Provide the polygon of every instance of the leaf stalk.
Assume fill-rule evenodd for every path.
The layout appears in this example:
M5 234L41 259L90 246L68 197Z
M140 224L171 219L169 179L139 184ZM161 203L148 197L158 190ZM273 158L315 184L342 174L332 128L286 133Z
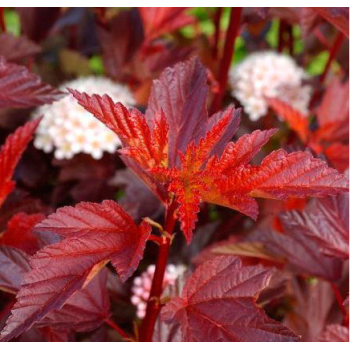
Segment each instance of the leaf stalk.
M159 251L154 275L152 283L151 290L146 309L146 315L140 327L140 342L151 342L152 340L155 324L160 312L162 305L159 301L163 290L163 282L169 254L175 222L175 211L177 207L177 203L173 201L168 207L166 211L165 218L164 231L168 234L163 236L163 239L159 247Z
M230 20L225 39L225 43L221 60L218 73L219 91L214 97L212 104L211 113L215 113L216 111L220 110L222 104L222 100L225 92L228 79L228 74L234 52L234 48L236 39L239 31L242 8L240 7L232 7L230 15Z

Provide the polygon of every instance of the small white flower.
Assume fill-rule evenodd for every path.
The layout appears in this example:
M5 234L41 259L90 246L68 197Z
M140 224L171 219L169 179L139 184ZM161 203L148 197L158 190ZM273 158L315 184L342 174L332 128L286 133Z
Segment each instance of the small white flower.
M72 95L67 96L51 105L45 105L37 109L33 116L35 118L42 115L44 117L39 126L36 132L34 143L35 147L42 150L47 153L51 152L55 149L54 156L58 159L71 159L75 154L82 153L90 154L93 158L98 159L102 158L104 152L114 153L121 144L119 138L101 122L79 105ZM89 77L85 78L80 78L60 86L61 91L66 91L66 87L90 94L107 94L116 102L120 102L127 106L131 106L135 104L135 100L127 87L117 84L106 78L100 77Z
M230 82L232 89L232 95L240 101L251 120L255 121L266 114L268 109L268 104L265 97L275 97L289 103L296 109L306 114L312 91L310 86L302 85L303 81L307 76L303 69L297 66L292 58L275 52L258 52L250 55L241 63L233 68L230 72Z

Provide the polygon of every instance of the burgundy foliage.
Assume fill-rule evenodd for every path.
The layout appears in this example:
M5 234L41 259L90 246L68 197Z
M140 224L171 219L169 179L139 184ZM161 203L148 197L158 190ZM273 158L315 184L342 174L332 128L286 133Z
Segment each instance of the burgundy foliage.
M7 62L4 58L0 56L0 108L26 108L52 102L62 97L62 93L49 85L42 82L40 78L34 74L28 71L26 67Z
M127 8L0 8L0 220L0 341L30 341L63 342L73 341L240 342L349 342L348 284L349 234L348 156L349 146L349 95L348 60L349 12L347 8ZM276 98L266 98L270 110L258 121L250 121L244 107L229 94L228 70L249 53L273 49L288 54L305 68L321 53L329 53L323 72L308 81L314 88L307 114ZM102 159L94 159L88 154L77 154L71 159L55 159L52 153L47 154L30 144L44 116L31 119L32 108L53 103L68 95L82 112L88 112L118 136L122 145L115 154L103 153ZM55 86L87 74L104 75L128 87L135 98L135 105L129 108L102 91L91 95L82 90L59 91ZM20 36L10 33L7 14L12 11L20 21ZM274 20L278 22L277 44L273 48L268 37ZM173 271L180 271L174 282L168 282ZM301 27L302 37L297 38L295 29ZM209 22L214 32L206 30Z

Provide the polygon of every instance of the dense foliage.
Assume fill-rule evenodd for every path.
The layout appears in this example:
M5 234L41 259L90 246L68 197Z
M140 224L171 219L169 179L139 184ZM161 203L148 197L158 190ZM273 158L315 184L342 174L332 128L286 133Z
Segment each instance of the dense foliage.
M0 8L0 308L0 341L348 341L348 304L349 210L348 183L349 150L348 9L342 8Z

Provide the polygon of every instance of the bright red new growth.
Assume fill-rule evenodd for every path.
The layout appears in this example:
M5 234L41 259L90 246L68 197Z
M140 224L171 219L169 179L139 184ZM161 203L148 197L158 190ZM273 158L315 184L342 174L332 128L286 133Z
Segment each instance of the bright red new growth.
M37 238L32 232L35 225L37 224L45 218L45 216L41 214L34 214L30 215L21 212L12 217L8 223L6 231L0 235L0 244L9 246L17 248L22 250L30 255L34 254L39 248Z
M163 34L172 32L184 26L194 22L194 18L184 13L187 8L181 7L157 7L153 8L149 7L140 7L139 9L141 16L145 34L147 41L150 41L158 37Z
M31 140L36 129L41 120L39 117L38 119L28 122L22 127L20 127L12 134L6 139L5 144L1 147L0 152L0 175L1 173L0 182L0 206L2 205L9 193L14 189L15 183L12 178L15 168L19 161L28 144Z
M227 141L227 130L231 138L236 128L238 117L232 109L229 113L215 114L212 122L203 129L195 127L200 120L202 125L206 122L207 112L203 103L208 90L197 89L193 94L201 94L198 113L193 105L188 111L186 98L181 97L183 103L176 106L180 113L174 116L163 97L158 102L155 96L163 94L160 90L164 79L168 79L167 89L171 90L179 87L180 81L185 92L193 84L193 79L197 83L205 84L206 79L203 75L203 68L197 60L191 60L183 64L176 65L173 69L164 73L159 81L155 81L147 112L148 120L137 110L128 111L121 103L115 103L106 95L101 97L97 95L89 96L75 91L71 91L81 105L103 122L120 137L126 147L121 152L134 162L153 179L163 185L169 191L174 193L179 206L178 217L187 240L190 243L201 201L230 207L256 219L258 215L257 202L251 197L260 197L274 199L303 198L307 196L320 197L345 191L348 187L346 178L335 170L328 167L326 163L313 157L308 152L296 152L288 154L282 150L274 151L262 161L261 165L255 166L248 164L277 130L256 131L251 135L245 135L235 143ZM215 147L226 140L226 146L214 152ZM156 138L156 130L163 130L162 139ZM188 114L190 110L196 111L194 125L192 115ZM156 119L160 113L161 123ZM168 143L163 142L168 134ZM192 118L185 121L182 116ZM177 152L176 158L173 151ZM149 125L153 125L153 131Z
M276 98L267 98L268 102L270 106L280 118L284 120L289 125L291 129L295 131L303 142L307 142L309 135L309 125L308 116L294 109L287 103Z

